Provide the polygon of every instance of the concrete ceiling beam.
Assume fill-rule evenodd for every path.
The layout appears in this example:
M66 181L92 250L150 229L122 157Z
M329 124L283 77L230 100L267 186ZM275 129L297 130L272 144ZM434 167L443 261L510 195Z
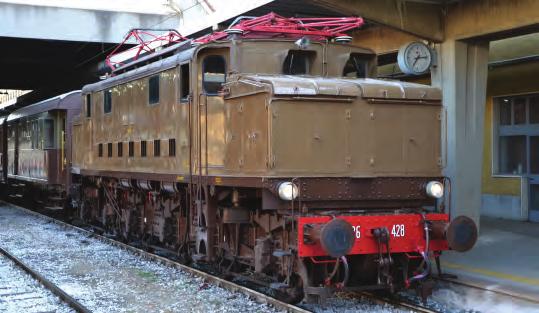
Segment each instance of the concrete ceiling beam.
M388 26L416 36L422 38L435 42L440 42L444 40L444 20L443 15L444 4L433 2L413 2L402 0L310 0L314 4L347 15L358 15L370 21Z
M476 39L493 40L507 38L539 31L539 1L535 0L514 0L510 1L502 0L478 0L474 1L462 1L447 7L447 16L445 22L445 37L448 39Z

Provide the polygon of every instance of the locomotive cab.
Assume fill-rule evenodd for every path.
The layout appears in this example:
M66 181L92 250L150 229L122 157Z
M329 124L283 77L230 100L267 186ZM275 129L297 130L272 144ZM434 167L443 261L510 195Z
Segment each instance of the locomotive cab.
M440 89L424 85L368 79L374 72L375 56L367 50L339 44L312 43L308 49L298 50L294 42L278 41L270 46L264 41L243 41L221 52L220 60L230 62L228 73L221 72L221 92L206 102L207 111L199 116L207 122L208 133L201 133L202 163L205 155L209 157L205 175L249 177L261 175L265 179L260 209L267 212L285 210L298 223L289 230L297 238L297 242L272 241L272 244L295 251L301 260L298 269L307 294L324 297L328 289L315 287L320 284L340 288L347 284L352 289L383 289L416 284L427 278L431 268L422 268L430 257L438 258L443 250L452 249L464 252L472 247L477 237L476 225L468 218L460 217L451 223L444 204L449 194L443 191L448 182L441 174L443 163L441 152L441 124L443 113ZM285 258L257 262L261 273L275 261L287 263ZM224 120L207 120L206 113L223 112ZM320 276L315 273L320 270L329 270L328 264L333 264L334 273ZM254 246L255 253L264 249L268 242L257 242ZM390 274L398 268L405 273L401 277ZM210 47L202 54L214 56L214 48ZM207 74L202 63L202 87ZM206 141L215 151L205 150ZM288 194L280 188L288 183ZM263 62L255 56L266 54ZM459 239L452 235L458 227ZM284 266L280 275L287 276Z

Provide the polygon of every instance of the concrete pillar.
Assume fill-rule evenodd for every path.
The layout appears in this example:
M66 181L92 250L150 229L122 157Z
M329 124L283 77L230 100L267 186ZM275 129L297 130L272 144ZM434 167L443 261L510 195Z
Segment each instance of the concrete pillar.
M448 40L436 46L438 57L438 65L432 72L432 84L442 89L445 112L444 150L445 162L444 174L451 178L452 185L451 192L451 214L453 218L460 215L465 215L473 219L479 226L479 219L481 204L481 191L484 114L486 98L486 89L488 66L488 57L489 47L488 42L475 43L453 40Z

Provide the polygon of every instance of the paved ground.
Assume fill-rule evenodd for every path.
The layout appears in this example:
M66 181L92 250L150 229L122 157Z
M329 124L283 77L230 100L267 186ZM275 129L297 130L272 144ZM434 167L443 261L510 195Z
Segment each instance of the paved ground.
M446 271L458 275L460 280L467 281L482 285L490 289L503 291L539 301L539 224L498 219L486 217L481 217L480 237L477 244L470 252L462 253L450 252L443 256L443 261Z

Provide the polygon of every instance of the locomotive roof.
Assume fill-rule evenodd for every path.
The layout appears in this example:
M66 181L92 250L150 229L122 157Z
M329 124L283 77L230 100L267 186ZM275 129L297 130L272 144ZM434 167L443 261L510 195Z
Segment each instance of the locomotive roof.
M360 97L369 98L396 99L408 99L437 101L441 100L441 92L438 88L425 85L399 81L390 81L379 79L371 79L331 78L316 76L265 75L258 75L240 75L239 80L248 80L263 83L267 83L272 85L273 92L275 95L330 96Z
M83 94L100 91L110 88L166 70L174 67L188 60L191 60L198 50L208 47L230 46L231 40L221 40L203 44L195 45L191 45L192 41L183 42L166 48L151 55L145 56L122 67L119 69L125 69L126 71L98 82L86 85L81 89ZM258 38L256 39L242 39L243 42L263 42L272 41L289 42L294 43L293 39L279 38L272 39L264 38ZM346 46L352 47L363 53L370 53L375 54L373 50L347 44ZM329 43L314 40L312 43L325 44ZM171 56L163 57L172 53Z
M150 75L168 69L172 68L187 60L191 59L197 47L191 47L185 50L180 51L168 57L154 61L148 64L131 70L92 84L85 85L82 89L82 94L99 91ZM142 58L137 63L145 60Z
M13 112L6 118L6 121L10 121L37 114L57 109L66 109L72 107L76 103L80 103L81 99L80 95L81 91L80 90L76 90L48 99L44 100L34 104L24 107Z

